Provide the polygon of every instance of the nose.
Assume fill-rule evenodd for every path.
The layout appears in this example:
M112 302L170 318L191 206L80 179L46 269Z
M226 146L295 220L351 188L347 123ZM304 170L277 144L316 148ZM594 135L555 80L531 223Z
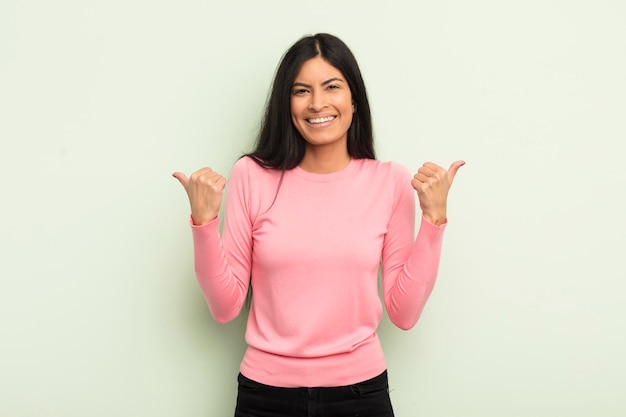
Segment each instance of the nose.
M310 95L309 108L311 111L318 112L322 110L326 107L326 102L324 94L321 92L315 92L315 91Z

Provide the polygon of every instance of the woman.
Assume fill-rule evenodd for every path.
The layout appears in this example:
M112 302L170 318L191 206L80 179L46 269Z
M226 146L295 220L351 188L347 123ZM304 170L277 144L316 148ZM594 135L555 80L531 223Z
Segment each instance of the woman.
M238 316L249 290L253 289L246 334L247 349L240 367L238 396L235 416L393 416L388 390L385 361L376 330L383 314L378 292L378 272L382 259L383 297L391 322L403 329L410 329L416 322L433 287L437 273L446 218L447 192L462 161L454 162L448 171L430 162L423 165L412 178L409 170L397 164L375 161L370 111L365 87L355 57L340 39L325 33L301 38L286 52L278 68L255 150L237 161L232 170L226 201L224 231L220 239L218 214L226 184L225 178L206 167L187 177L180 171L174 174L186 190L191 206L191 218L197 278L212 314L218 322L226 322ZM419 235L414 239L415 189L422 213Z

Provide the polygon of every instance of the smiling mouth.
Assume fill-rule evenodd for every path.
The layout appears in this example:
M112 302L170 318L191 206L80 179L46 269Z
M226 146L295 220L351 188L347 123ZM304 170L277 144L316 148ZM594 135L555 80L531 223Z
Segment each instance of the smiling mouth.
M308 123L315 124L319 124L328 122L333 120L337 117L335 116L327 116L329 117L314 118L306 119Z

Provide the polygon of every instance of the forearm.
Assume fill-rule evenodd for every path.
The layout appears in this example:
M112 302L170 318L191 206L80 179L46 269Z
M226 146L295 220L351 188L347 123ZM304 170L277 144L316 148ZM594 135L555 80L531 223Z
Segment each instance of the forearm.
M389 317L396 326L405 330L412 328L417 322L434 286L438 272L444 231L446 224L438 226L429 223L426 219L422 218L418 234L411 248L405 263L394 271L390 271L391 277L386 277L386 281L384 296Z
M246 298L248 282L247 277L241 279L233 272L227 261L225 252L219 234L219 218L209 223L201 226L192 226L192 231L194 246L194 260L196 276L204 297L211 312L216 321L224 323L234 319L238 314Z

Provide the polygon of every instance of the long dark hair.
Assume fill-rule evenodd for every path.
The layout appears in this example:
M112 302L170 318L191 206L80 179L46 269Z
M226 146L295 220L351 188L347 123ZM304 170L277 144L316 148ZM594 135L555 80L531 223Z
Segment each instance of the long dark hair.
M355 108L351 125L348 131L348 154L355 159L375 159L371 114L365 86L357 61L345 43L333 35L321 33L302 38L289 48L282 58L277 70L266 106L260 130L253 151L245 155L250 157L261 166L284 171L294 168L302 161L305 151L305 141L292 123L290 107L292 84L305 61L320 56L343 74L349 86Z

